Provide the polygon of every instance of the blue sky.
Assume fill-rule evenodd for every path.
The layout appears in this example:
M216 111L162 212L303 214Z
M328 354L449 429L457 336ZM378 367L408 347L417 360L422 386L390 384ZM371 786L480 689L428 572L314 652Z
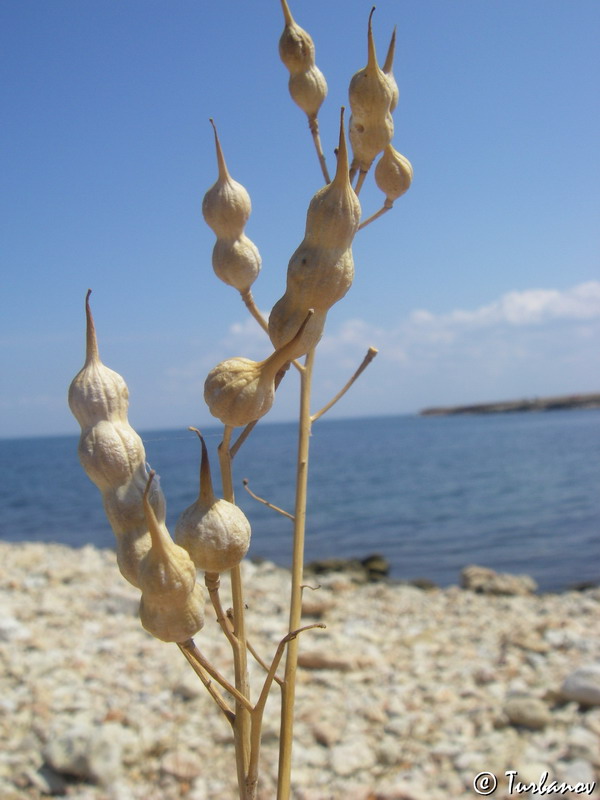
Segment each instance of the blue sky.
M202 402L204 376L219 360L236 355L262 359L271 351L264 335L247 315L237 293L217 280L209 262L215 237L201 217L201 198L217 177L210 117L215 118L230 171L250 192L254 210L245 231L260 249L264 267L252 291L265 313L283 293L287 263L303 236L306 207L322 181L303 113L291 102L276 45L284 24L278 0L204 2L183 0L4 0L0 9L3 126L1 211L0 436L75 433L79 430L66 405L66 388L83 363L85 291L90 286L103 361L125 377L131 392L130 419L138 430L214 422ZM370 344L381 354L330 416L407 413L428 405L600 390L599 147L600 4L595 0L382 0L372 20L379 58L382 62L393 26L399 26L395 71L400 90L393 144L414 164L414 185L387 215L357 235L354 248L356 279L348 295L331 310L315 371L315 408L324 404L348 378ZM322 139L331 166L338 118L351 75L366 64L367 2L290 0L295 19L312 34L330 92L321 114ZM270 419L293 419L296 406L295 375L280 393ZM381 206L380 193L369 184L360 194L365 216Z

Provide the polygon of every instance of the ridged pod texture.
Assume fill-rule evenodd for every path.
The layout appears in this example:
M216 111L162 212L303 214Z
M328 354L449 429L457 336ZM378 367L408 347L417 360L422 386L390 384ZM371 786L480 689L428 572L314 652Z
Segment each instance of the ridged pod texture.
M311 118L315 118L327 95L327 83L321 71L314 64L304 72L293 73L290 77L288 82L288 86L290 94L295 103Z
M310 119L315 120L321 106L327 95L327 83L322 73L315 64L315 46L310 34L298 25L293 18L286 0L281 0L282 9L284 14L285 26L279 41L279 52L281 60L290 72L288 86L290 94L295 103L307 114Z
M413 169L409 160L395 149L390 143L385 149L382 156L375 169L375 180L378 187L386 196L387 201L391 203L397 199L409 189L413 178Z
M99 357L95 330L87 293L86 304L87 331L85 363L70 385L68 398L70 407L81 428L78 450L81 463L87 475L101 491L107 516L117 539L117 562L124 577L135 586L139 586L138 573L141 561L150 548L151 540L144 518L142 499L147 476L145 451L141 439L128 422L128 390L123 378L102 363ZM164 520L165 508L164 496L156 483L150 500L158 516Z
M197 568L209 572L224 572L238 565L247 553L250 543L251 529L247 518L237 506L223 499L216 500L207 507L199 500L183 512L175 526L175 541L186 550Z
M225 283L232 286L241 292L249 288L258 276L261 266L261 259L258 249L254 244L245 234L241 234L237 239L229 239L219 238L215 244L212 255L212 263L215 274Z
M222 281L243 293L248 290L258 275L261 267L261 258L257 247L243 232L251 212L251 202L248 193L244 187L232 178L227 168L214 122L210 120L213 126L219 175L217 181L205 195L203 200L202 209L205 220L217 236L217 241L213 249L212 263L215 273Z
M394 94L391 82L378 65L373 38L371 24L372 12L370 13L368 31L368 64L351 78L349 90L349 99L351 112L349 136L354 156L353 167L357 167L366 172L374 159L392 139L394 130L393 121L390 112Z
M292 340L282 347L277 349L266 359L260 362L241 357L229 359L219 364L209 372L204 385L204 398L211 414L228 426L243 426L264 416L270 409L273 403L275 391L275 381L278 373L293 357L297 342L315 313L311 310L306 313L303 321Z
M326 314L330 307L347 293L353 281L354 267L351 245L359 224L361 212L360 203L348 179L348 161L342 114L336 174L333 180L317 192L311 200L307 213L304 239L292 256L288 265L285 295L274 305L269 318L269 334L274 347L280 348L288 344L296 334L301 323L309 309L314 309L314 314L305 327L303 336L297 339L293 357L298 358L316 345L322 334Z
M247 190L230 176L223 180L219 179L205 194L202 205L202 212L205 220L217 236L225 238L236 238L242 233L251 213L251 201Z
M185 642L203 627L205 599L203 592L196 584L196 569L187 552L173 542L165 524L158 521L149 502L148 493L155 473L150 474L143 500L146 522L151 536L152 546L140 564L139 579L142 592L139 613L142 624L147 631L163 641Z

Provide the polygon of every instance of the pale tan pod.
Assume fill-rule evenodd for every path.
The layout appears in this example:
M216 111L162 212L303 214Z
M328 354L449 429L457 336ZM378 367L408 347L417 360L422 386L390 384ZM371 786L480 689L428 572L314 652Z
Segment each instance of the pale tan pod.
M137 469L145 460L145 451L140 437L129 425L119 424L104 420L98 422L80 437L78 451L81 463L88 476L101 491L127 483L132 477Z
M279 41L279 50L280 58L291 73L298 73L308 70L315 62L315 50L313 41L311 36L294 21L287 0L280 0L284 16L285 26Z
M205 603L203 588L196 583L191 593L180 598L175 598L172 602L166 603L157 600L151 596L143 595L140 601L139 614L140 620L145 630L162 641L183 643L191 638L203 628L205 619L204 613Z
M250 543L251 529L247 518L239 507L223 499L216 499L213 489L207 450L204 440L199 431L193 429L199 436L202 448L199 495L196 501L180 514L174 533L175 541L188 552L196 567L206 572L217 573L224 572L238 565L246 554Z
M275 379L279 370L293 358L295 339L300 338L305 326L313 315L312 309L307 314L303 324L293 340L276 351L264 361L258 362L242 357L232 358L220 363L208 373L204 387L204 398L211 414L228 426L243 426L258 419L266 414L273 404L275 388Z
M140 576L140 565L151 548L151 538L145 522L139 529L131 528L116 535L116 542L115 546L118 568L124 578L135 587L141 589Z
M90 428L96 423L103 420L126 421L128 406L128 390L124 380L120 375L107 367L100 361L94 323L89 302L91 291L88 291L86 297L86 359L83 367L71 382L68 394L68 400L71 411L78 421L82 429Z
M250 288L258 275L261 267L261 258L257 247L245 234L241 234L237 239L229 239L219 238L215 244L212 255L212 264L216 275L225 283L232 286L242 292Z
M352 115L359 122L366 120L374 122L389 112L393 93L388 79L378 65L372 30L373 7L369 16L368 31L368 60L367 65L352 77L349 89L349 99Z
M154 475L151 471L143 499L146 522L152 541L152 546L140 564L139 579L142 596L140 604L140 618L145 629L161 640L182 642L192 637L204 625L204 594L196 585L196 569L187 552L173 542L165 525L158 521L149 500L148 493Z
M387 113L375 124L359 122L351 116L349 136L352 146L354 159L352 166L366 172L370 167L373 161L385 148L391 142L394 132L394 125L391 113Z
M327 83L321 71L314 65L303 72L292 73L288 82L289 91L292 98L297 105L311 118L316 118L319 110L327 95Z
M352 284L354 276L354 263L351 247L344 250L330 250L323 254L306 246L291 258L288 274L287 294L293 297L300 308L314 308L316 312L326 312L333 305L345 296ZM314 274L307 280L308 271L312 271L310 265L315 265Z
M227 168L213 120L210 119L214 132L219 174L217 181L205 194L202 204L202 212L205 220L218 237L236 239L242 234L251 212L251 204L250 197L246 189L231 177Z
M347 144L344 133L344 111L342 107L340 117L340 125L337 158L336 173L332 181L318 191L311 200L307 213L304 241L316 247L344 250L350 246L359 225L361 213L360 203L349 181Z
M316 311L305 327L300 337L296 336L306 314L306 310L303 305L299 305L296 298L286 292L276 303L271 311L268 322L270 339L275 348L280 348L294 340L295 345L290 355L290 359L299 358L317 346L322 336L327 315L327 311Z
M387 80L392 92L392 97L390 103L390 112L394 111L398 104L399 98L399 89L393 73L393 63L395 51L396 37L396 28L394 27L387 54L382 70L387 79Z
M413 169L409 160L397 151L390 143L385 149L382 156L375 169L375 180L377 185L386 196L387 201L392 203L408 190L411 184L413 177Z

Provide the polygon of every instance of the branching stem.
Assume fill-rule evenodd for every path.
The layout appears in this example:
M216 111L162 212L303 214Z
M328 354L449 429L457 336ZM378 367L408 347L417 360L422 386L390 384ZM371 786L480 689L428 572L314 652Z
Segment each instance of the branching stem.
M316 115L314 117L310 116L308 117L309 123L309 127L317 154L322 173L326 184L329 184L331 181L321 143L318 122Z
M268 507L293 521L294 520L294 516L288 512L278 507L266 500L260 497L253 492L249 487L249 483L247 479L243 479L243 485L248 494L254 499Z
M311 429L310 401L312 377L315 353L314 347L306 356L305 369L301 376L300 402L294 531L289 628L290 632L297 630L301 624L303 572L309 450L309 442ZM288 642L283 688L280 733L278 787L277 800L289 800L291 785L291 766L296 676L298 656L298 640L294 638Z
M311 423L317 420L322 416L336 403L340 400L375 357L379 351L375 348L371 346L360 365L348 382L345 385L321 410L311 416Z

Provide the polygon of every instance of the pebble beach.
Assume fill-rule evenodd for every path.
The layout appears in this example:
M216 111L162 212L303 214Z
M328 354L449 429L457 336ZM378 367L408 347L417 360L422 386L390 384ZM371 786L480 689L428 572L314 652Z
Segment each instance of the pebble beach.
M327 626L301 634L293 781L294 800L457 800L491 794L496 798L540 795L600 798L600 614L600 588L537 595L528 579L496 576L474 571L468 588L453 586L443 589L385 582L363 582L351 573L333 572L318 576L319 588L305 591L305 622ZM0 542L0 797L4 800L36 800L51 796L91 800L234 800L237 796L231 728L176 646L155 640L141 628L137 615L139 593L118 574L114 552L87 546L77 550L60 545ZM244 563L248 638L267 662L286 631L289 573L272 563ZM265 713L259 798L275 799L280 691L275 687ZM208 605L206 624L195 640L204 655L224 674L232 676L229 648ZM257 696L265 672L252 659L249 678Z

